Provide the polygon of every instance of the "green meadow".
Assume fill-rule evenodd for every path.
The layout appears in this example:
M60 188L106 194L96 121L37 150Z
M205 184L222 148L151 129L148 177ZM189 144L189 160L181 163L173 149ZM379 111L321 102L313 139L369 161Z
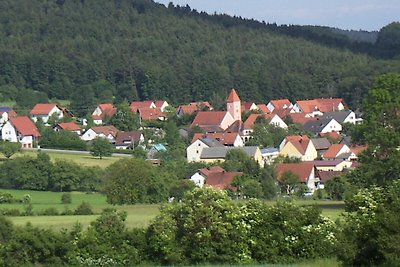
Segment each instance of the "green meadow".
M48 192L25 190L12 190L0 189L0 192L9 193L18 199L22 199L26 193L30 195L34 212L40 212L50 208L54 208L61 212L67 209L74 210L84 201L90 204L96 215L70 215L48 216L13 216L9 217L15 225L24 225L28 222L35 226L46 228L51 228L57 230L65 228L70 229L74 224L79 223L84 227L88 226L90 222L95 220L100 212L106 208L113 208L127 212L127 226L131 228L138 227L140 228L148 226L149 224L159 213L160 204L143 204L114 206L107 203L104 195L97 193L71 192L72 200L71 204L61 204L61 197L63 193L59 192ZM338 201L294 200L298 205L315 205L321 207L323 215L328 217L333 220L339 219L344 210L344 203ZM12 204L0 204L0 209L17 209L23 211L27 205L20 203ZM275 201L266 202L273 205Z
M69 153L57 152L46 152L48 151L42 153L48 154L53 161L58 160L64 160L71 161L84 166L91 167L96 167L105 168L123 157L105 157L101 159L92 156L88 154ZM24 156L30 156L35 157L38 152L33 150L25 150L20 153L13 155L12 158ZM0 158L4 160L4 156L1 155Z

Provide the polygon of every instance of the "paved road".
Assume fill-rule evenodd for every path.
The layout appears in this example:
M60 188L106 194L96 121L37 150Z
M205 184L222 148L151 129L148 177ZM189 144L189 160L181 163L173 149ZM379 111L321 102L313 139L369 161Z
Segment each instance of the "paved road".
M67 150L55 149L50 149L40 148L40 151L47 152L54 152L70 154L75 154L90 155L90 152L88 151ZM111 155L114 157L132 157L132 154L114 153ZM24 148L21 150L32 151L38 151L38 149L36 148Z

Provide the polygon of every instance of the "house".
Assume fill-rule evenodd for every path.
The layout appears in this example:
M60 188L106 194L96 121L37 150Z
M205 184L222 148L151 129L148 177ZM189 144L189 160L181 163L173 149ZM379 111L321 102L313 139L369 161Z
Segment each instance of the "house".
M115 148L118 149L132 149L136 147L137 146L143 145L145 140L142 132L135 131L137 132L118 132L115 141Z
M325 112L345 110L345 106L344 102L342 98L330 98L326 99L322 98L320 99L304 100L300 100L296 102L291 111L293 113L304 113L308 114L312 116L322 116Z
M168 118L167 117L166 113L161 110L161 108L150 108L142 107L144 108L139 108L138 111L141 121L153 121L157 120L164 121Z
M346 153L350 153L350 149L347 145L343 144L332 144L326 152L324 153L323 158L326 159L333 160L331 159L336 159L342 154Z
M53 127L54 131L67 131L74 132L80 136L82 131L82 129L74 122L62 122L64 123L59 123Z
M136 113L141 108L157 108L154 102L152 101L133 101L132 103L131 101L130 107L132 111L132 112Z
M355 124L359 122L363 119L357 118L354 112L350 110L342 110L340 111L336 111L326 112L322 115L321 119L335 119L338 123L342 124L346 123Z
M278 177L278 181L281 181L284 174L288 172L290 172L298 176L301 183L307 185L309 192L313 193L316 189L319 181L318 177L316 177L316 173L315 171L314 164L309 162L302 162L300 163L286 163L278 164L276 169ZM287 192L290 193L294 193L292 192Z
M340 177L344 175L346 173L342 171L317 171L317 173L316 174L319 179L318 189L324 189L327 182L337 177Z
M287 117L294 123L302 125L305 125L307 122L316 120L318 119L317 117L313 117L304 113L287 113L286 116Z
M257 106L258 110L262 113L270 113L270 110L268 108L266 104L258 104Z
M102 103L104 104L99 104L93 112L92 115L93 120L94 124L99 125L103 124L104 121L111 118L116 114L117 110L117 109L113 104L107 103Z
M197 114L190 127L199 127L205 132L219 132L224 131L230 127L233 123L237 121L241 121L241 100L237 94L235 89L231 89L231 91L227 99L227 111L199 111Z
M243 174L242 172L229 172L225 171L222 167L218 166L209 167L200 169L194 174L189 179L194 182L196 186L201 188L206 185L206 186L210 186L217 189L234 189L232 185L231 185L235 176L239 176Z
M186 150L187 150L187 161L190 162L198 162L201 160L200 157L202 152L204 148L217 147L224 147L220 142L215 139L205 138L200 138L202 139L198 139L188 146Z
M221 133L195 133L192 140L192 143L199 139L206 138L214 139L221 143L221 144L225 146L242 147L244 146L244 143L241 137L238 133L232 132L225 132Z
M277 111L280 110L290 110L293 106L293 105L290 100L286 99L280 99L276 100L271 100L267 105L268 110L272 113Z
M306 122L303 126L303 130L307 131L308 132L314 133L315 135L322 134L330 132L338 132L342 131L342 125L332 118L328 119L319 119Z
M313 161L313 163L315 167L318 171L342 171L345 169L351 168L352 166L352 162L338 159L339 160L319 160Z
M184 115L191 115L196 112L198 111L202 111L213 110L213 108L209 102L205 101L202 101L198 102L194 102L190 103L187 105L180 105L177 109L176 113L178 117L180 117Z
M242 112L246 112L257 111L259 110L257 105L253 102L242 102Z
M200 169L198 169L196 173L192 175L189 179L194 182L194 184L198 187L203 188L205 181L210 174L214 172L221 172L225 171L222 167L218 166L211 166L213 167L208 167Z
M165 112L166 110L165 111L166 107L170 106L169 105L168 102L164 100L158 100L154 102L156 108L158 108L162 111L160 112Z
M19 142L23 148L32 148L38 140L41 135L38 129L34 123L26 116L19 116L15 117L11 117L3 126L1 130L1 139L12 142Z
M247 119L243 124L242 135L242 137L246 143L249 139L250 139L254 129L254 125L257 121L258 119L263 118L271 125L285 129L289 128L288 127L286 123L276 114L250 114L250 115Z
M62 109L57 104L45 103L39 103L41 104L36 104L30 112L31 119L35 122L39 119L40 119L45 123L47 123L50 118L52 117L57 120L61 119L64 115Z
M265 148L261 149L261 151L262 157L265 163L266 164L271 165L274 161L279 155L279 149L271 147L267 148Z
M226 130L230 125L234 123L234 119L230 113L225 111L199 111L196 116L191 125L190 128L197 127L201 129L205 132L220 132Z
M148 150L147 154L147 158L152 160L157 159L159 159L160 153L163 153L167 151L166 147L162 144L155 144Z
M114 143L118 132L118 129L111 125L107 125L109 126L95 126L86 131L81 137L82 140L86 141L90 141L96 138L97 137L107 138L110 142L110 143Z
M279 147L281 157L284 156L300 158L303 161L311 161L318 157L318 153L314 146L312 141L310 140L308 136L302 135L304 136L287 136L281 143Z
M16 117L17 115L15 111L10 107L5 106L1 106L0 109L0 126L6 122L7 122L10 117Z
M261 151L258 147L254 146L246 146L237 148L231 147L227 147L221 146L223 147L206 147L202 149L200 156L200 161L202 161L208 163L221 162L225 161L226 156L228 152L232 149L239 149L245 152L249 158L253 159L254 160L258 163L260 167L264 167L264 161L262 157Z
M330 141L326 138L313 138L311 140L314 146L317 151L319 156L323 156L326 151L331 147L331 145Z

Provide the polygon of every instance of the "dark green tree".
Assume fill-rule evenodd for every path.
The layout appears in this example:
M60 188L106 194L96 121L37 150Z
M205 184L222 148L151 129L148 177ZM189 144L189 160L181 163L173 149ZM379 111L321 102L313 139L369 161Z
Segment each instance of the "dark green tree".
M18 142L12 142L4 141L0 141L0 153L1 153L8 159L16 153L20 151L21 151L21 144Z
M96 137L92 142L90 150L91 154L95 157L99 157L101 159L104 157L111 156L112 154L113 147L111 143L106 139L101 137Z

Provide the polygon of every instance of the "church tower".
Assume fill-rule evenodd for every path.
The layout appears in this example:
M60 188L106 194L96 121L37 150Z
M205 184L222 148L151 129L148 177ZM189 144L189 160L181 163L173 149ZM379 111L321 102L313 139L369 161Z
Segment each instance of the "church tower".
M235 90L236 89L232 89L227 99L227 111L231 114L235 121L240 120L241 122L241 101L238 95Z

